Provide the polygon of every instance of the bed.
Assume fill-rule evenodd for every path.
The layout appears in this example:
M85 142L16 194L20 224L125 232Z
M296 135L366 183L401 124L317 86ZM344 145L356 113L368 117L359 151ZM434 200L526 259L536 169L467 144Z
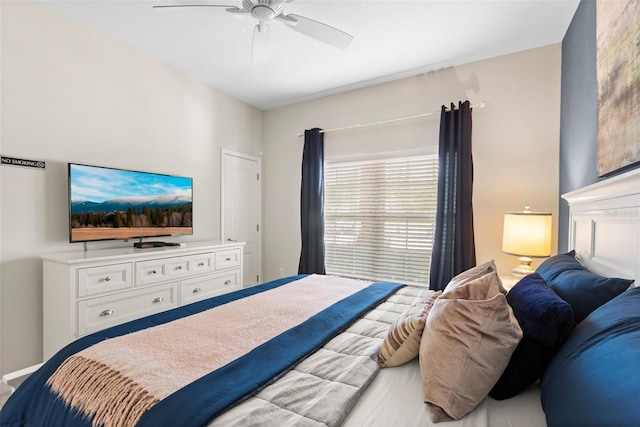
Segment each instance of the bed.
M505 293L491 260L453 278L442 294L414 286L311 275L285 278L110 328L73 342L49 360L14 392L0 413L0 425L72 425L345 426L428 426L444 420L451 426L506 426L637 425L640 393L640 288L633 288L640 277L640 169L563 196L570 203L570 251L544 260L536 273L521 280L509 293Z

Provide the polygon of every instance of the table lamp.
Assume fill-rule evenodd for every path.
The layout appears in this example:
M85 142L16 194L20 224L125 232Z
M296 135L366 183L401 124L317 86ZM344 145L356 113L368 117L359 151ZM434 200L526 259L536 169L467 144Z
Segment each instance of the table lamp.
M519 256L518 260L521 264L511 271L517 276L522 276L535 272L531 265L532 261L531 257L547 257L551 255L551 232L552 220L551 213L543 212L532 212L529 206L525 206L525 210L520 212L507 212L504 216L504 222L502 251L508 254Z

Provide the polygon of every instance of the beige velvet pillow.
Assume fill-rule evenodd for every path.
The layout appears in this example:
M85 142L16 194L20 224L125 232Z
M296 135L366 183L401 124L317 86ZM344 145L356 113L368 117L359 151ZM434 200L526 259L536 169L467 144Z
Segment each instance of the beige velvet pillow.
M423 397L429 408L433 422L458 420L472 410L485 398L501 376L522 336L522 331L512 311L500 289L500 280L494 271L444 292L435 302L428 316L419 351L423 388Z
M471 268L457 275L451 279L445 288L443 294L453 289L470 281L474 280L491 272L497 272L497 269L494 260L491 260ZM506 292L499 277L496 275L500 293L506 294Z
M442 291L426 291L425 295L408 307L396 320L390 327L379 351L378 362L381 367L388 367L399 366L412 360L419 355L420 342L427 316L437 297L441 295Z

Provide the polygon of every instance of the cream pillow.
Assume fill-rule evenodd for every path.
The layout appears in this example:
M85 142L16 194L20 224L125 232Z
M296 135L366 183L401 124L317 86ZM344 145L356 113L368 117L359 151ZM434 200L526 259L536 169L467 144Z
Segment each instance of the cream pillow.
M426 294L406 309L396 320L390 327L387 335L382 343L378 358L378 362L381 367L389 367L398 366L408 362L417 357L419 352L420 342L427 316L437 297L441 295L441 291L426 291Z
M494 260L490 260L480 265L478 265L458 274L449 281L443 292L443 294L457 287L491 272L497 272L497 269ZM506 294L506 292L499 277L496 275L500 293Z
M500 289L501 285L497 275L494 271L446 291L437 299L428 315L419 350L421 371L423 383L423 397L429 408L433 422L458 420L472 410L485 398L501 376L522 336L522 331L512 311Z

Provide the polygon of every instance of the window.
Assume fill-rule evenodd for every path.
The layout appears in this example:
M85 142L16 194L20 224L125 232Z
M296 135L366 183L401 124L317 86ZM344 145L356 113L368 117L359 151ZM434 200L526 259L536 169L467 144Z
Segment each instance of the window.
M428 283L430 261L434 235L436 208L438 155L422 155L409 157L373 160L329 163L325 164L325 197L324 210L325 232L325 260L327 273L373 280L386 280L407 283Z

